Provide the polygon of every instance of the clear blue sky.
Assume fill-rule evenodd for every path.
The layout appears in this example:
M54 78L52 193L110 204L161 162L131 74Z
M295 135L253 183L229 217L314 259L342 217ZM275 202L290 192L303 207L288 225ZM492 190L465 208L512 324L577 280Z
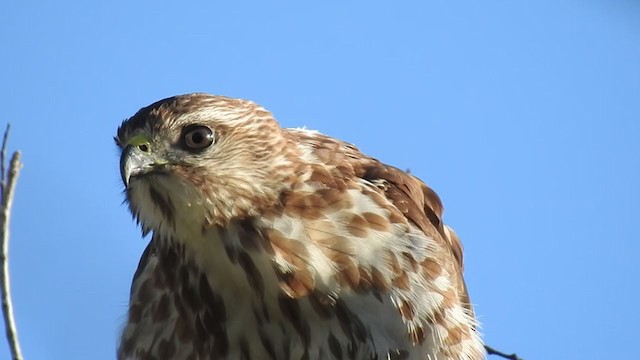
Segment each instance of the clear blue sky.
M12 122L11 149L22 149L25 165L18 185L12 223L11 266L16 316L26 359L111 359L125 314L131 277L145 244L123 204L116 149L111 139L119 123L141 107L169 95L199 91L252 99L270 109L284 126L307 126L354 143L380 160L410 170L436 189L445 203L445 220L459 232L465 245L466 277L488 343L506 351L516 351L526 359L619 359L637 356L640 316L638 307L640 264L640 2L628 0L451 1L379 2L273 2L267 2L49 1L10 1L4 3L0 12L0 123ZM7 346L0 341L0 358L8 358Z

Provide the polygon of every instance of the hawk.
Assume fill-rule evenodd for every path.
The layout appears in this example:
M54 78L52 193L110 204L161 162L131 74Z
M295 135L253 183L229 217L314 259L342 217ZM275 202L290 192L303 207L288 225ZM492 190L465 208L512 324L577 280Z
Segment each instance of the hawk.
M129 208L144 234L153 233L133 278L127 319L117 352L119 359L482 359L484 351L462 274L462 246L452 229L442 223L442 205L436 193L414 176L361 153L355 146L311 130L281 128L269 111L251 101L204 94L189 94L164 99L143 108L120 125L115 140L121 151L120 169Z

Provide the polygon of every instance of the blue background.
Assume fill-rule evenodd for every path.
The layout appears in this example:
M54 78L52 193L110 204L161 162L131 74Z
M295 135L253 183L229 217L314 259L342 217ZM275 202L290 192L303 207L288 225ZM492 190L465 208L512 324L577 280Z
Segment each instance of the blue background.
M308 2L6 1L0 12L0 125L11 121L10 149L22 149L24 163L17 189L11 229L11 271L16 318L26 359L114 359L117 337L125 317L130 281L145 243L124 205L113 136L120 121L151 102L174 94L199 91L252 99L270 109L284 126L306 126L357 144L363 151L397 167L410 169L440 193L446 209L445 220L460 234L465 246L466 276L487 343L505 351L514 351L526 359L617 359L633 357L640 334L638 309L640 184L640 3L636 1L556 0L522 1ZM0 341L0 359L9 357L5 343Z

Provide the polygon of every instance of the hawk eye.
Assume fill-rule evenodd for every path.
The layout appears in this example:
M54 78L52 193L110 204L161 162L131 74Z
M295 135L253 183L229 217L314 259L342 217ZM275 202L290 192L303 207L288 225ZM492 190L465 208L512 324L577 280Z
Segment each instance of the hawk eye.
M199 125L190 125L185 128L183 132L183 143L186 148L190 150L201 150L211 145L214 141L214 136L213 131L209 128L205 126Z

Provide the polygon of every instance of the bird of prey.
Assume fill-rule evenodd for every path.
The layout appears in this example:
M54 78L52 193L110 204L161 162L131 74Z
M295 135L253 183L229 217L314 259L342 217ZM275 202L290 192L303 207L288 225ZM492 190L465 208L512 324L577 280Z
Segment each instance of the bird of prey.
M143 253L133 279L127 319L117 352L118 359L343 359L472 360L484 358L484 351L462 274L462 246L456 234L442 222L442 205L435 192L414 176L364 154L352 145L311 130L281 128L270 112L250 101L206 94L189 94L164 99L143 108L119 126L115 140L121 152L120 169L128 206L145 234L152 233L151 241Z

